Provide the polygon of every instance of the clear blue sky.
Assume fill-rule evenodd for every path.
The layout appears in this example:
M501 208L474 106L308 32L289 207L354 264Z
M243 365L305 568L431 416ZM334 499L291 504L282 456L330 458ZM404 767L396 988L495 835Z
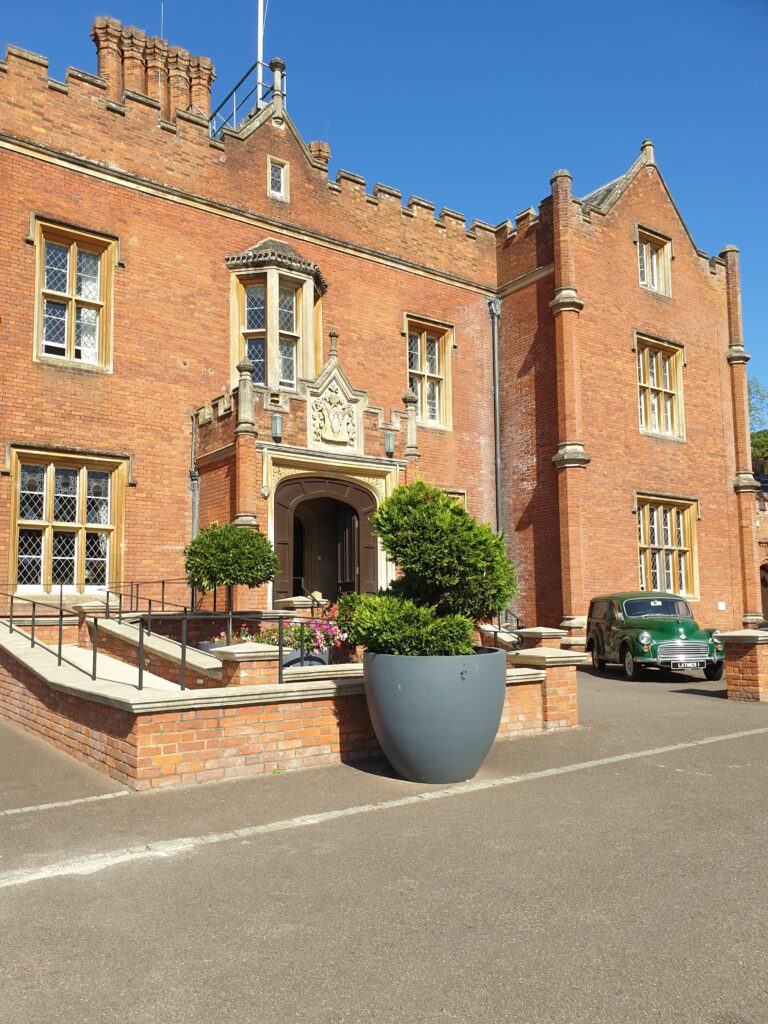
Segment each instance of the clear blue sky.
M768 282L768 116L768 0L679 0L631 5L609 0L526 0L421 0L380 2L299 0L269 0L265 57L281 56L288 64L288 108L305 140L326 139L332 147L332 175L339 166L366 177L370 189L377 181L494 224L538 202L548 193L551 171L566 166L574 176L574 190L581 195L622 173L634 160L644 137L654 139L658 163L699 248L712 255L731 242L741 247L745 345L754 358L749 369L768 385L766 286ZM87 0L14 2L0 3L0 53L8 41L48 56L51 76L62 78L67 65L95 71L95 51L88 34L94 14L108 14L153 33L160 32L160 0ZM212 59L217 70L214 103L225 94L255 58L256 0L164 0L164 37Z

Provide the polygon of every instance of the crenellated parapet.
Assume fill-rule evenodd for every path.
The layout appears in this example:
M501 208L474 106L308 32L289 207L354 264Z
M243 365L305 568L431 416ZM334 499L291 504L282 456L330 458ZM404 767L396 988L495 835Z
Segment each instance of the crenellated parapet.
M411 195L405 202L399 190L379 183L367 192L365 179L344 170L329 180L330 149L325 142L305 143L285 110L273 101L234 130L223 129L215 139L209 132L210 90L214 73L211 61L109 18L97 18L92 29L97 46L98 75L69 68L63 83L49 78L47 59L10 45L0 68L0 139L28 145L32 155L50 154L70 166L166 196L208 205L211 211L233 214L285 237L299 230L304 237L333 240L365 255L376 254L475 288L493 290L496 286L496 228L480 220L468 223L463 215ZM270 157L290 167L290 200L281 202L269 196L266 177Z

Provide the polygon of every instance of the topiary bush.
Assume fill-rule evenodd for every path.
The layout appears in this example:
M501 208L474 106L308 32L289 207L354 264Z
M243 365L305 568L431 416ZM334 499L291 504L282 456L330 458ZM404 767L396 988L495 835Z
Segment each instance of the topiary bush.
M278 558L268 538L258 531L232 525L211 524L199 533L185 550L185 569L190 585L203 592L213 590L219 586L243 585L252 588L274 579L279 569Z
M386 552L403 574L392 586L392 591L421 605L433 606L440 615L463 614L475 622L488 621L505 609L516 591L515 567L506 555L503 538L493 532L489 526L477 523L464 506L442 490L419 480L410 485L397 487L371 518L372 529L379 535Z
M503 539L485 525L477 523L463 505L437 487L418 481L410 485L397 487L371 518L371 527L381 539L383 547L402 573L385 593L355 597L344 611L352 618L348 630L350 641L377 653L412 655L455 655L472 653L473 625L499 615L516 591L515 567L506 556Z
M439 616L433 607L419 605L408 599L389 594L362 595L356 604L348 638L352 642L364 644L368 649L377 653L418 656L471 654L473 650L473 624L467 617L459 615Z

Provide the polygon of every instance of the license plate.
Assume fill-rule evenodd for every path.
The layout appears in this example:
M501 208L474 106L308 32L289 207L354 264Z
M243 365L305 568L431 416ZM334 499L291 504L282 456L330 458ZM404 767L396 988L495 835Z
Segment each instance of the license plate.
M676 662L672 662L670 667L674 670L695 669L703 669L706 663L703 661L680 661Z

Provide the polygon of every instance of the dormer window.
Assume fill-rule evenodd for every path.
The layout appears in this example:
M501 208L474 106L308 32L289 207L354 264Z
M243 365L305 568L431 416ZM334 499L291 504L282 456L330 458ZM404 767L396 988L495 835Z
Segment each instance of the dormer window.
M274 389L296 389L300 378L313 378L318 371L314 340L316 320L319 316L319 301L327 286L317 265L301 256L287 244L273 239L268 239L253 248L226 258L227 266L234 272L233 305L233 340L232 363L233 369L245 355L253 365L253 384Z

